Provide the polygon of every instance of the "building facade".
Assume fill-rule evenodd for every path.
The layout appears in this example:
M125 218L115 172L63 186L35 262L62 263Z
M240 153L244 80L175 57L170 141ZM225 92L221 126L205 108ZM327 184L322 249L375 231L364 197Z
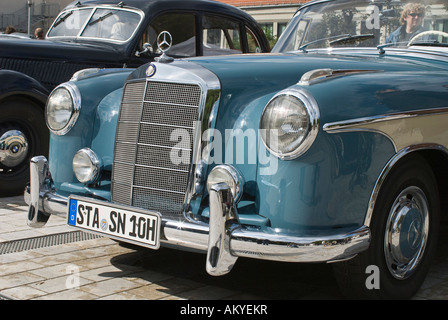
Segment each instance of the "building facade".
M299 7L310 0L217 0L238 7L252 15L261 25L272 45L278 38L295 12L300 8Z

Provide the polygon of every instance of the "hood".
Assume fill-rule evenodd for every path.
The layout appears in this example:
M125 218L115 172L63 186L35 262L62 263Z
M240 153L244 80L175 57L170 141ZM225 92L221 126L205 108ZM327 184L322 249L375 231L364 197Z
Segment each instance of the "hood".
M318 69L331 69L337 71L336 75L303 87L312 94L331 122L351 117L362 117L368 115L399 112L407 108L420 109L422 99L434 99L434 105L441 105L446 99L446 74L448 70L448 63L435 56L428 54L403 55L403 52L390 53L381 56L376 49L362 53L316 53L276 54L246 55L221 57L195 58L190 60L212 71L220 79L222 91L222 106L227 109L234 109L259 99L258 105L264 106L271 97L278 92L296 84L302 85L301 80L305 73ZM422 85L428 82L428 86ZM347 109L347 105L353 106ZM404 81L405 85L400 85Z
M94 62L94 63L121 62L123 54L118 52L118 49L109 44L105 43L104 44L83 42L68 42L44 40L26 39L0 39L0 58L9 58L22 59L60 61L81 61L85 63Z
M292 85L298 83L305 72L317 69L350 70L358 70L388 72L427 72L448 71L448 61L442 62L437 57L427 54L427 58L420 56L405 56L396 54L380 55L376 49L362 53L330 53L326 51L319 53L270 54L251 54L230 56L204 57L193 58L189 60L201 65L215 73L221 80L223 89L240 85L256 87L260 86L284 88L288 83Z
M413 55L391 50L385 55L378 54L378 50L334 52L283 54L254 54L208 57L185 58L184 63L172 64L188 69L188 63L199 65L215 74L219 80L221 91L219 109L217 120L218 129L227 128L237 128L236 122L241 121L240 127L256 128L263 108L272 97L279 92L297 84L301 86L315 98L321 111L321 121L331 122L354 118L384 114L422 108L422 100L432 99L431 105L441 106L447 102L446 77L448 66L447 61L431 54L420 53ZM304 84L301 80L305 74L317 69L329 69L337 71L334 75L309 84ZM147 64L136 70L128 79L146 78ZM182 80L182 74L178 71L164 76ZM159 72L164 72L161 67ZM238 120L235 115L240 115Z

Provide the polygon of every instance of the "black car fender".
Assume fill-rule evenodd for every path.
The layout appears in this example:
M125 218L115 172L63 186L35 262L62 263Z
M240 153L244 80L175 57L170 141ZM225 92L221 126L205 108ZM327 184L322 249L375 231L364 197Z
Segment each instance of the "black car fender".
M47 98L50 93L51 92L47 89L40 83L36 80L22 73L15 71L2 69L0 72L0 106L2 102L10 98L15 98L20 97L29 99L35 102L43 108L45 105Z

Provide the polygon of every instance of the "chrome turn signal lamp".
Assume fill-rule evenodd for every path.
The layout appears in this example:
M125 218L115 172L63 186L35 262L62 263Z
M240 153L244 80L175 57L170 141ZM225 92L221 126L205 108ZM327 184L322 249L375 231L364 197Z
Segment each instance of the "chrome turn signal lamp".
M100 157L93 151L89 148L83 148L76 153L73 159L72 164L74 173L79 182L87 185L91 185L97 183L100 179L103 167L103 163Z
M208 176L207 181L207 190L209 191L212 186L219 183L226 183L229 187L232 193L235 202L237 202L241 197L243 193L243 189L244 181L242 175L233 167L229 165L219 165L214 167Z

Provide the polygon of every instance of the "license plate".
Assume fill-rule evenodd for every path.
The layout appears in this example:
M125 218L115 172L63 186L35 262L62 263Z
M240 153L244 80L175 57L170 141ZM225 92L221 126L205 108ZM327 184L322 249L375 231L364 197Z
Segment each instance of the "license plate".
M68 206L68 225L102 234L110 237L119 240L145 246L154 249L158 249L160 245L160 233L161 217L158 212L146 211L95 200L70 196Z

